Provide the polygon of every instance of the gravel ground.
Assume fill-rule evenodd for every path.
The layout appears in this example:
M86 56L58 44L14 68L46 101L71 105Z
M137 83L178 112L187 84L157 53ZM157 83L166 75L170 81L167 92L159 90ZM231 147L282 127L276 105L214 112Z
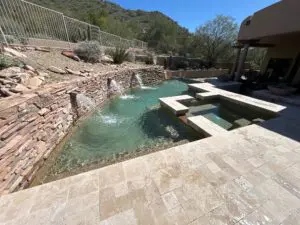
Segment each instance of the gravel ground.
M125 62L120 65L116 65L108 63L96 63L94 64L82 62L78 62L72 59L66 57L62 55L60 50L51 50L51 52L44 52L32 50L28 50L22 53L26 55L29 58L24 61L36 69L46 72L50 75L46 80L46 83L52 83L79 78L75 75L63 74L65 75L56 74L47 70L49 67L53 66L57 67L61 69L65 69L67 67L72 70L75 71L92 70L91 74L92 73L97 74L104 74L108 72L116 71L127 68L133 69L137 69L142 67L146 67L146 65L142 63L137 63Z

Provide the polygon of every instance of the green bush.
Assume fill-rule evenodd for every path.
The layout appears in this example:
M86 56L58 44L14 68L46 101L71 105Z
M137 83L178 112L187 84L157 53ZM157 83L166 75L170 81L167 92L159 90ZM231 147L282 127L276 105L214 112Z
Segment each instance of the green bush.
M96 41L89 41L87 42L81 42L74 50L74 52L78 57L86 62L94 63L99 62L100 57L102 54L102 50L98 42Z
M147 65L153 65L154 63L154 56L152 54L148 54L146 59L145 62Z
M128 58L128 54L129 54L127 50L126 49L117 47L115 50L110 50L109 49L108 54L112 57L114 64L121 64Z
M11 67L21 67L23 66L22 62L18 61L19 60L14 59L11 57L1 54L0 55L0 70Z

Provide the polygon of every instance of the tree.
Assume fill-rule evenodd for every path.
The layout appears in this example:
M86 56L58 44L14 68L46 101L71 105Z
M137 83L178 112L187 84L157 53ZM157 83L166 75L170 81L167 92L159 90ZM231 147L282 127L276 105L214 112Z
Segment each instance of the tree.
M194 54L203 58L209 66L213 66L219 61L224 60L228 61L232 59L233 55L232 43L234 42L237 36L238 26L234 19L231 17L219 15L214 19L207 22L203 25L197 28L195 35L193 46L195 50Z
M266 49L264 48L250 48L248 51L247 58L247 62L250 62L251 66L251 68L259 70L262 64L266 54Z

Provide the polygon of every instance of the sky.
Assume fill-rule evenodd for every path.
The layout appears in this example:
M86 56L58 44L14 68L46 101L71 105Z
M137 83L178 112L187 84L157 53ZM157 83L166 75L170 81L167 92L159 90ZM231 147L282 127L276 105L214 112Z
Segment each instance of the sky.
M111 0L118 4L127 9L140 9L148 11L159 11L165 14L170 17L181 25L187 28L193 33L197 27L202 24L209 20L213 19L216 15L221 14L228 16L232 16L240 24L243 19L257 11L267 6L279 1L280 0Z

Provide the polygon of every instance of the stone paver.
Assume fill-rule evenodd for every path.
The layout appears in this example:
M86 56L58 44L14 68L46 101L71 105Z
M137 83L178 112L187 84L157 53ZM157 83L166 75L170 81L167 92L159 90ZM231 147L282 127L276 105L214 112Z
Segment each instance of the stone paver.
M163 225L174 224L195 225L236 224L240 225L268 224L299 225L300 211L300 144L298 140L300 133L299 108L287 108L280 112L280 117L266 122L261 125L252 125L229 132L225 132L208 138L154 153L68 178L0 197L0 224L9 225L28 224L32 225L39 224L48 225L52 224L77 225L109 225L128 224ZM281 108L270 103L269 109L277 110ZM292 120L293 124L282 125Z

